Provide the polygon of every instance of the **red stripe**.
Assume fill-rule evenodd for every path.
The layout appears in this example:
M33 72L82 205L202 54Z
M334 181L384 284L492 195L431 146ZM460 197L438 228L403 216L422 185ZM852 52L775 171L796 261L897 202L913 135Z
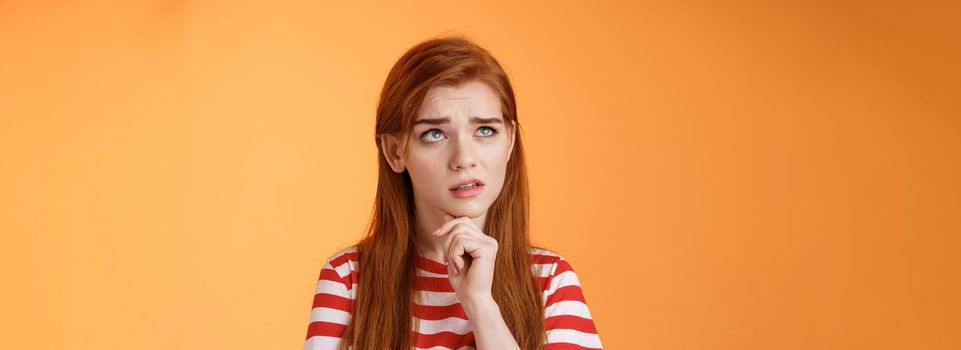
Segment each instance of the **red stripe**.
M561 259L559 256L549 255L530 253L529 255L531 263L538 264L552 264ZM349 261L357 262L360 255L356 252L352 252L350 253L345 253L330 261L331 265L335 268ZM418 255L419 260L437 271L432 271L430 272L442 273L446 273L446 265L433 260L427 259L420 255Z
M559 257L555 256L536 254L530 254L531 263L536 264L552 264L559 260Z
M353 300L343 297L335 295L323 293L317 293L314 295L313 306L314 308L319 307L323 307L335 309L347 312L351 312L351 305L353 302Z
M415 290L434 292L455 292L447 277L433 277L415 276Z
M568 343L551 343L545 345L544 350L585 350L598 349L596 348L590 348L581 346L576 344Z
M426 271L439 274L447 274L447 265L424 257L420 255L417 255L417 266ZM531 264L553 264L561 259L557 256L536 254L529 254ZM356 263L359 256L356 252L352 253L346 253L330 261L332 267L336 268L349 261Z
M586 303L583 295L580 286L576 285L572 285L563 287L557 289L554 293L549 296L545 302L545 307L552 305L557 302L562 301L578 301Z
M326 269L322 269L319 278L321 280L325 280L340 283L344 285L348 290L352 289L352 282L351 277L355 276L353 271L349 276L340 277L336 271L328 268L324 268Z
M473 332L469 332L463 335L451 332L441 332L434 334L425 334L413 332L412 333L416 340L415 343L416 347L425 348L440 346L452 349L458 349L465 346L475 346Z
M308 339L313 336L321 336L342 337L344 332L346 328L346 325L335 323L320 321L314 321L309 324L308 330L306 338Z
M338 282L343 282L342 278L339 275L335 270L329 268L325 268L320 271L319 279L328 280Z
M554 278L558 275L563 272L569 271L573 271L572 267L568 264L566 260L558 260L557 265L554 272L549 276L547 281L545 282L546 284L545 290L549 289L551 285Z
M536 277L536 282L542 292L546 291L549 288L550 284L549 286L550 277Z
M423 270L434 273L441 274L447 274L447 265L441 263L424 257L418 254L416 258L417 267Z
M573 315L558 315L556 316L552 316L545 319L545 330L562 329L571 329L580 331L586 333L596 334L597 332L593 320Z
M451 317L455 317L467 320L466 313L460 303L450 305L444 306L420 305L415 304L413 307L412 313L415 317L426 320L440 320Z
M554 273L555 276L568 271L574 271L571 265L565 260L559 260L557 263L557 267Z
M346 253L330 261L332 267L336 268L349 261L358 262L358 255L355 251L350 253Z

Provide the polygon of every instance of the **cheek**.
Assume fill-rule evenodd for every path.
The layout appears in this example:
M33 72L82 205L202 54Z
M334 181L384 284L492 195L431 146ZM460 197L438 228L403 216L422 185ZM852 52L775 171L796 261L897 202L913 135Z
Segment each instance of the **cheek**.
M492 147L485 151L484 155L485 163L488 164L491 169L505 169L509 157L507 144L503 145L500 145L496 147Z
M509 158L506 152L506 146L492 151L485 159L485 163L487 166L487 172L490 177L490 180L495 182L500 187L506 176L507 163Z
M440 162L438 157L410 153L407 163L407 167L413 182L426 185L443 184L444 168L444 164Z

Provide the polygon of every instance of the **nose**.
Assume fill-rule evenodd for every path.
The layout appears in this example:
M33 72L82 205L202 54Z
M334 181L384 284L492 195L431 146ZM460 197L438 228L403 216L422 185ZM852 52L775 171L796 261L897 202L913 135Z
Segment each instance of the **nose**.
M453 145L453 154L450 165L451 169L457 171L466 168L472 168L476 167L476 160L472 146L470 137L457 137L457 141Z

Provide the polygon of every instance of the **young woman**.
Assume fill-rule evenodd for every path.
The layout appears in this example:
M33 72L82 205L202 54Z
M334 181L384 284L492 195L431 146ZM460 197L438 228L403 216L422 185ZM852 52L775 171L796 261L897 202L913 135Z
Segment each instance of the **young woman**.
M320 272L304 349L419 349L597 349L602 347L575 273L568 262L556 253L529 244L529 205L527 176L514 95L506 73L489 52L463 37L443 37L422 42L406 52L392 68L382 90L377 111L375 141L380 151L378 184L372 217L363 240L330 256Z

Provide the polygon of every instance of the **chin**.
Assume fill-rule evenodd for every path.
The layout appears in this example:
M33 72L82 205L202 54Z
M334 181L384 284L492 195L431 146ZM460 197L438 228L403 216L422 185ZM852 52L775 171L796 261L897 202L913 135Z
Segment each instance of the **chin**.
M484 214L488 210L490 203L471 202L469 203L461 203L458 205L450 205L443 209L456 217L467 216L473 218L478 217Z

